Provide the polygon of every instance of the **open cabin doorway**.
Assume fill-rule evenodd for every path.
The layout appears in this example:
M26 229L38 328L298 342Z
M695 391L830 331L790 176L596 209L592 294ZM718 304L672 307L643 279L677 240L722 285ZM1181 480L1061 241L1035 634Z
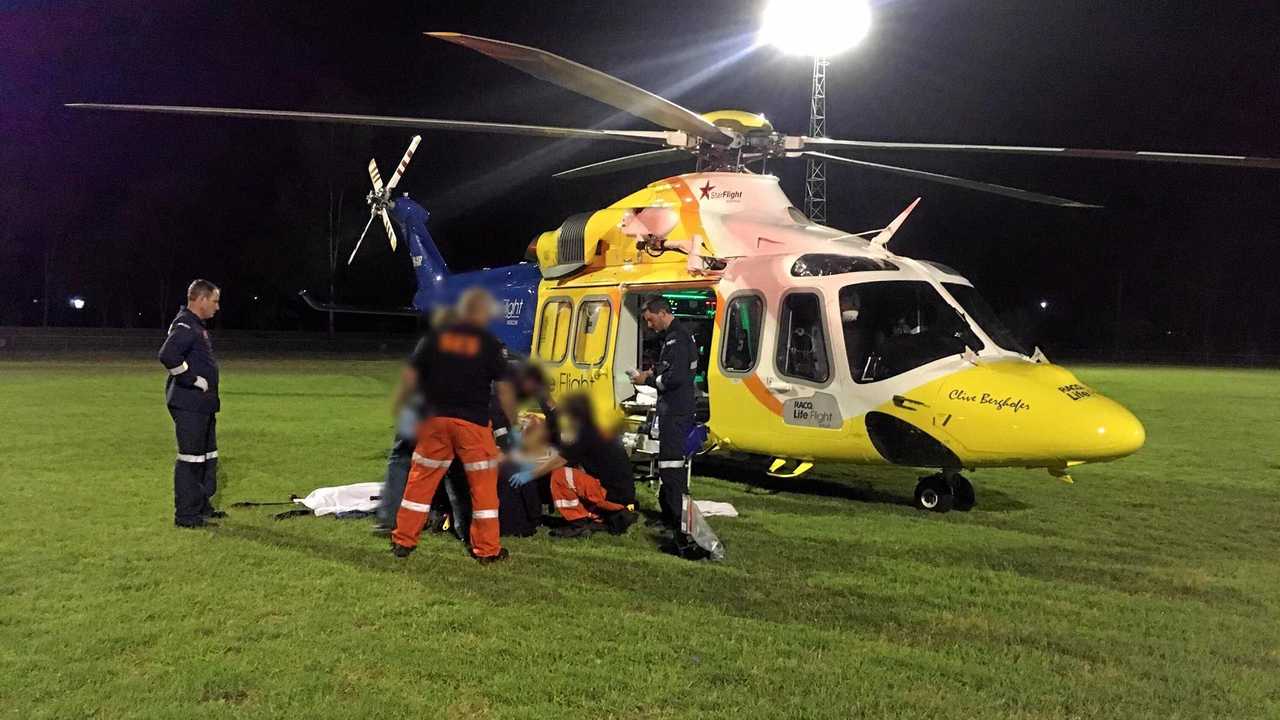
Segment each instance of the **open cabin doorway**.
M637 391L631 384L627 375L628 370L652 368L657 364L662 344L661 336L647 328L641 316L642 305L651 297L660 296L668 301L677 320L693 334L698 348L698 363L695 372L696 393L698 397L698 420L703 423L710 417L710 399L708 395L708 374L711 361L712 339L718 309L715 289L707 287L630 290L623 295L615 353L614 369L615 395L629 416L641 405Z

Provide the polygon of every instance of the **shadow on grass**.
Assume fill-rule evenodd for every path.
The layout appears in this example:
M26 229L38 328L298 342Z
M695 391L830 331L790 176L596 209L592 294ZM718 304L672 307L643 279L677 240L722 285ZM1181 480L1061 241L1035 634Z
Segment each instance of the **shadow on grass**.
M756 469L710 459L699 461L696 470L698 474L746 486L748 493L771 494L792 493L849 500L862 503L915 507L912 494L902 494L871 486L872 481L886 485L901 485L904 480L901 469L894 468L891 475L868 468L865 472L859 472L859 484L852 484L846 480L826 477L820 472L812 472L797 478L773 478L761 469ZM994 512L1007 512L1027 509L1031 506L1002 492L982 487L980 483L975 483L979 509ZM913 480L907 492L915 492ZM855 466L840 466L847 471Z
M382 398L385 393L325 392L316 392L312 391L302 392L275 392L253 391L223 391L221 395L236 397L277 397L286 398L290 397L311 399L318 398Z

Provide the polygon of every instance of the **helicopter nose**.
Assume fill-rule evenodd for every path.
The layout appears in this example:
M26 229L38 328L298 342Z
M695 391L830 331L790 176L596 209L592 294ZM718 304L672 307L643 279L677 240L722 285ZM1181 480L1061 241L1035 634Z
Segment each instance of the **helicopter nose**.
M1053 466L1112 460L1132 454L1143 446L1147 435L1141 422L1126 407L1084 385L1067 370L1055 365L1018 362L989 364L955 376L940 388L939 411L934 421L951 437L963 462L974 465L1000 465Z
M1119 403L1106 397L1095 395L1093 406L1079 411L1085 416L1073 424L1075 432L1071 438L1064 438L1066 447L1062 454L1069 455L1068 460L1099 461L1115 459L1129 455L1140 449L1145 443L1146 437L1145 428L1135 415Z

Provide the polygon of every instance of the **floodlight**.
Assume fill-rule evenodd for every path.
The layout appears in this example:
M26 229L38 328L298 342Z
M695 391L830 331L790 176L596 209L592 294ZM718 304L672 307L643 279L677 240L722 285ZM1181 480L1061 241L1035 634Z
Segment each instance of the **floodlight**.
M762 18L761 41L776 46L785 53L818 57L831 57L854 46L867 36L871 23L871 10L865 0L769 0Z
M76 310L82 310L86 307L86 302L84 298L77 296L72 296L68 302L70 307Z

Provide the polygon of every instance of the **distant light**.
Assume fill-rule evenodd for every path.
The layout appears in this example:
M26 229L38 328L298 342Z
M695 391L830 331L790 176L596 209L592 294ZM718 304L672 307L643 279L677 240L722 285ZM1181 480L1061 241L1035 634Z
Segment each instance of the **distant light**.
M828 57L838 54L858 44L868 35L872 20L870 7L865 0L769 0L762 17L762 26L759 38L762 43L771 44L788 54Z
M69 297L68 303L70 307L76 310L83 310L86 306L86 302L84 298L78 296Z
M259 300L259 296L255 295L251 297L253 301L257 301Z
M1039 306L1042 310L1047 308L1049 304L1047 300L1042 300L1039 302Z
M38 298L33 298L32 301L33 304L38 304L39 300Z

